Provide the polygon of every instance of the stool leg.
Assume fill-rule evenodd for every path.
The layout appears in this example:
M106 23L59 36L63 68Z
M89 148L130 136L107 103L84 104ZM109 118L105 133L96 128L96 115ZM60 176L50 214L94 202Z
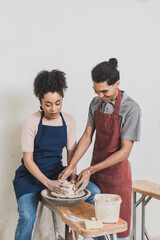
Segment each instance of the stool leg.
M52 214L53 222L54 227L55 239L58 240L59 235L58 232L58 227L57 223L56 216L55 212L52 210Z
M142 236L141 234L141 240L145 240L145 197L142 202L142 234L141 232Z
M112 234L110 235L111 239L112 240L117 240L117 234Z
M73 240L78 240L78 237L76 231L75 231L72 229Z
M145 236L147 240L151 240L151 239L146 229L145 224L145 211L146 209L145 208L146 204L150 201L152 197L148 197L147 199L147 196L143 199L142 204L142 240L145 240Z
M109 236L111 235L105 235L105 239L108 240L114 239Z
M33 236L33 240L36 240L37 238L39 226L40 222L43 209L44 205L43 202L40 202L40 205L37 217L37 219L34 232Z
M136 192L133 192L133 240L136 240Z
M67 238L69 234L69 227L66 223L65 226L65 240L67 240Z
M136 192L133 191L132 195L133 193L133 208L132 209L133 213L132 211L133 216L132 220L133 220L132 226L132 230L129 238L131 240L136 240Z

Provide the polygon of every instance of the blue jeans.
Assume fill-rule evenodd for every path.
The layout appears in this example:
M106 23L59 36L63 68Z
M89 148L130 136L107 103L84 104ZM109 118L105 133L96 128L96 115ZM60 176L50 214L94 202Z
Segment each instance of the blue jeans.
M98 186L93 183L90 181L89 182L86 188L88 190L92 193L91 194L87 200L85 201L93 205L95 205L94 198L94 197L96 194L100 194L101 192Z
M40 195L39 191L38 193L32 193L26 194L19 198L18 203L18 207L19 217L17 226L15 234L15 240L31 240L32 232L36 216L37 208L40 196Z
M17 226L15 234L15 240L31 240L32 232L36 216L37 208L40 196L40 195L39 191L38 193L32 193L26 194L19 198L18 203L18 207L19 217ZM86 189L88 189L91 193L90 197L86 200L89 203L93 205L94 205L94 198L95 194L100 193L100 191L98 187L94 184L91 182L89 182Z

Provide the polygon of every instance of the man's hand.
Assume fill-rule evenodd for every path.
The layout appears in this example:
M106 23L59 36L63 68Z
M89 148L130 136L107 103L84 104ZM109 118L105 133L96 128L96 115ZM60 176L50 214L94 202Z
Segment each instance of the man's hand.
M73 170L69 165L68 167L67 167L59 174L58 179L58 180L63 181L64 181L72 174Z
M77 193L78 193L83 190L85 189L89 182L91 174L90 173L89 169L87 169L89 168L85 169L79 174L75 187Z
M66 194L68 193L67 188L69 187L67 186L63 186L63 181L53 180L48 180L47 184L47 188L51 191L53 191L57 193Z

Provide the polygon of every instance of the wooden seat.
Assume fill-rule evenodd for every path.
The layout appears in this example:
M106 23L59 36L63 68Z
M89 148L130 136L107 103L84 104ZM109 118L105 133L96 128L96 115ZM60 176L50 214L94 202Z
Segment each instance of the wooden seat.
M94 206L88 203L84 202L81 204L77 206L68 207L56 206L50 203L44 199L42 197L42 205L44 205L52 211L52 214L54 214L53 219L55 234L56 239L62 238L62 236L58 236L57 224L55 218L55 213L57 213L61 218L64 223L72 229L74 233L74 237L77 239L79 235L83 236L84 237L93 237L106 235L108 239L112 239L116 240L117 238L117 233L122 232L127 230L127 224L124 220L120 219L117 223L110 223L103 224L103 228L101 229L96 229L88 230L85 228L84 221L85 219L91 220L93 216L94 217L95 217L95 213ZM34 240L36 239L36 234L34 234Z
M132 186L132 190L135 192L137 192L144 195L149 196L153 198L160 199L160 185L154 183L146 180L136 180L138 181L134 181Z
M136 240L136 209L142 202L142 227L141 236L141 240L145 240L146 237L148 239L146 240L150 240L150 237L146 229L145 224L145 208L148 202L153 198L160 200L160 185L157 184L146 180L137 180L132 183L133 196L133 228L131 233L130 240ZM141 194L141 196L137 201L137 193L140 194Z

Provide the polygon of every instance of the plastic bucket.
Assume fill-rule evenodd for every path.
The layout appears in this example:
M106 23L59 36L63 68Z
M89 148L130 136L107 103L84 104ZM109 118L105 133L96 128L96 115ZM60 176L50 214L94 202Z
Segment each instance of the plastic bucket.
M111 194L96 194L94 198L95 204L95 214L96 220L100 220L105 223L113 223L118 222L119 219L120 207L122 200L120 196L119 195Z

